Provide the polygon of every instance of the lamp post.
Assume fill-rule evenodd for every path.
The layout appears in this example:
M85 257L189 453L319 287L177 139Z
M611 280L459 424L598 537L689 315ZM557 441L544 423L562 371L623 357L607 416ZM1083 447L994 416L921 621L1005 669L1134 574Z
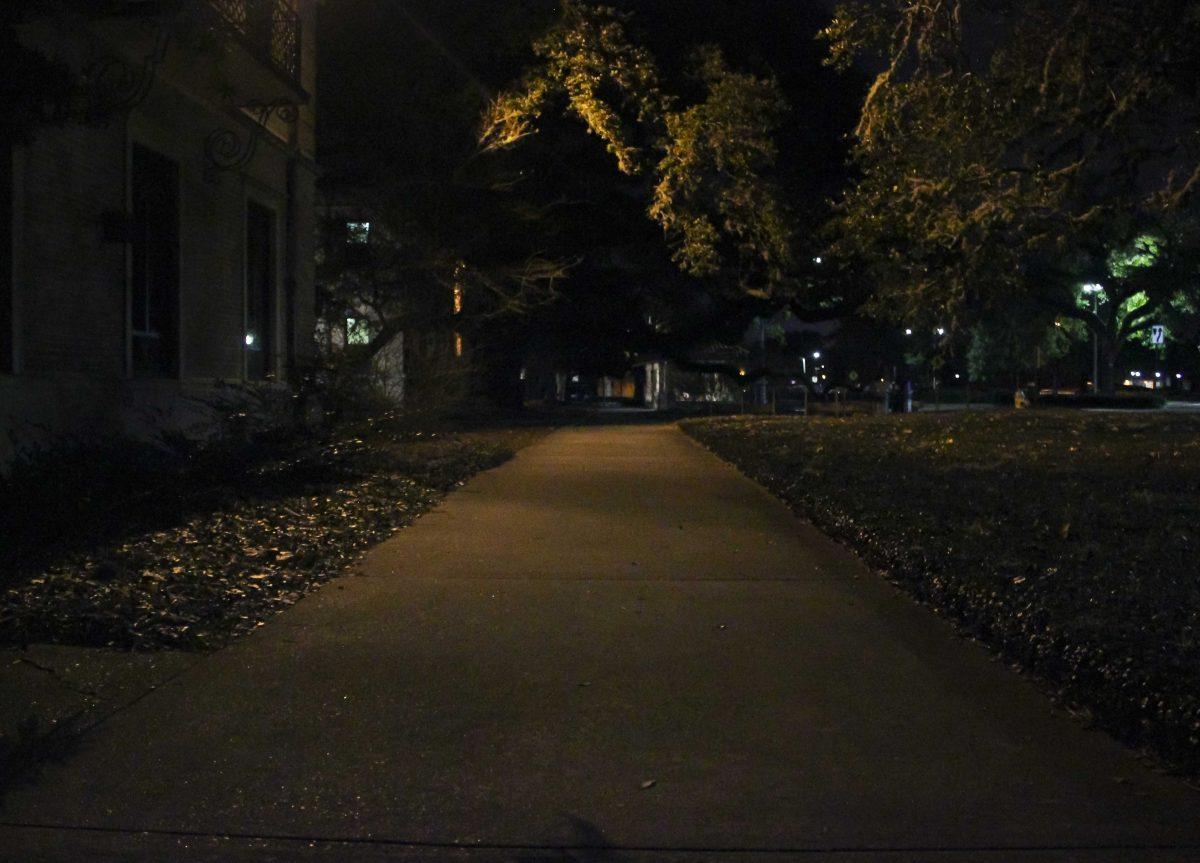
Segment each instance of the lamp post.
M1099 364L1098 341L1098 327L1093 325L1093 371L1092 390L1093 394L1099 394ZM1099 284L1085 284L1082 289L1091 296L1093 316L1096 320L1093 324L1098 324L1098 296L1103 290L1103 286Z

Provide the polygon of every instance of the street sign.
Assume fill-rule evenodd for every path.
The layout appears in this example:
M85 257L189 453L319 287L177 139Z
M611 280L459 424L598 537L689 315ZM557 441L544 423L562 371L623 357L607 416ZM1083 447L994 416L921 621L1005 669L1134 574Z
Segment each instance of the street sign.
M1165 326L1161 325L1153 325L1150 330L1151 338L1151 344L1157 346L1165 345Z

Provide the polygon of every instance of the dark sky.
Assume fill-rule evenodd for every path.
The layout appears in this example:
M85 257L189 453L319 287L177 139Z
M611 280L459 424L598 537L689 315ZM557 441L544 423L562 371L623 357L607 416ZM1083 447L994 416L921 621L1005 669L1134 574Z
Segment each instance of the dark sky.
M394 169L435 171L468 155L483 94L511 83L530 60L529 42L556 18L557 3L546 0L326 0L321 21L320 111L323 162L333 178L385 155ZM680 66L686 54L699 44L719 43L735 67L777 74L793 107L781 137L784 162L801 180L805 195L832 195L843 175L844 135L852 128L861 93L861 82L844 78L821 66L822 47L814 37L829 18L826 0L608 0L634 14L634 26L667 68Z

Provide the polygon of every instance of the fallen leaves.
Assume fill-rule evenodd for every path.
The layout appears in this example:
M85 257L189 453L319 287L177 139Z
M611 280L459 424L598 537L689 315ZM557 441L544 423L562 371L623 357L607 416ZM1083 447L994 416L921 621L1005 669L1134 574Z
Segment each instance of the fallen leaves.
M253 628L345 569L361 552L426 512L445 492L478 471L504 461L512 451L484 440L454 440L444 436L425 438L418 444L369 448L360 440L341 443L263 474L260 487L252 483L239 494L221 493L222 507L190 517L174 527L131 536L109 548L76 553L0 593L0 635L6 643L55 642L143 649L209 649Z

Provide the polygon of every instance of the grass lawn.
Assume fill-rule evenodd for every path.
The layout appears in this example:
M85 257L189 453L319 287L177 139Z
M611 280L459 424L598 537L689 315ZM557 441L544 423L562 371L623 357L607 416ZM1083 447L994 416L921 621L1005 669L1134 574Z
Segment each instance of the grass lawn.
M1098 723L1135 745L1150 747L1187 773L1200 774L1200 417L1184 415L1006 411L988 413L830 418L732 418L684 421L684 430L776 493L801 514L851 546L915 596L937 608L1004 655L1049 682L1068 703L1087 708Z
M196 453L178 462L129 445L47 461L47 470L0 486L0 644L51 643L146 649L211 649L252 628L346 568L360 553L424 513L448 491L479 471L499 464L546 432L544 427L495 424L468 431L371 423L324 438L270 442L248 448Z

